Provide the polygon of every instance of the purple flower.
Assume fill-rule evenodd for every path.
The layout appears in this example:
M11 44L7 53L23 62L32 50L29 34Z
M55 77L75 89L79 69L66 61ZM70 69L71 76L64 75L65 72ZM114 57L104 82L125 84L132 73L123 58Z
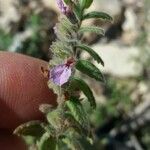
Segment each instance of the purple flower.
M59 8L63 14L67 14L67 13L69 9L67 6L66 7L63 1L64 0L57 0L57 4Z
M72 69L70 65L69 66L66 64L61 64L57 66L56 66L51 70L50 71L50 78L55 84L60 86L67 82L69 79L71 75L71 69Z

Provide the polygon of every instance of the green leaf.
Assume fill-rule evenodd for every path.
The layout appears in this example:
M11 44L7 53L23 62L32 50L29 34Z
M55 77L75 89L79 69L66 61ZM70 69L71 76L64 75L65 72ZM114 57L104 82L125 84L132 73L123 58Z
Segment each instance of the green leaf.
M100 56L91 48L89 46L82 44L78 44L80 45L76 45L76 47L84 50L88 52L97 62L102 64L104 67L104 63Z
M56 143L57 145L56 140L53 136L52 138L48 133L45 133L40 140L38 144L38 150L56 150Z
M79 20L83 19L82 18L82 12L79 5L78 4L74 6L74 12L76 16L78 19Z
M107 13L94 11L89 13L88 13L83 16L82 20L94 18L97 18L108 21L113 21L113 18L109 15Z
M76 69L78 69L78 70L92 78L93 78L99 81L104 81L104 78L101 72L95 65L90 62L86 60L78 60L76 63Z
M50 49L53 54L54 55L63 59L70 56L72 53L71 47L66 43L63 42L59 40L55 40L57 41L53 42L50 48Z
M94 0L80 0L79 3L80 1L80 5L81 9L89 8L91 5L93 1Z
M94 99L93 92L92 91L86 83L87 82L85 82L81 79L76 77L72 77L74 78L71 78L71 80L69 89L73 90L77 88L81 90L87 98L90 103L91 107L95 108L96 106L95 97Z
M85 8L89 8L93 2L93 0L86 0L86 3Z
M72 3L72 1L70 0L64 0L64 1L67 5Z
M103 29L99 27L93 26L89 27L81 27L79 31L79 33L91 32L94 33L102 35L106 34L105 33Z
M66 136L66 137L61 140L67 145L67 147L71 150L84 150L79 141L73 137Z
M61 111L57 109L56 110L52 110L54 111L48 113L47 115L47 119L50 124L53 128L57 130L61 129L62 123L62 115L63 115Z
M21 125L15 129L14 134L18 135L19 136L30 136L37 137L37 138L42 136L45 132L44 125L44 123L42 123L39 121L31 121L27 123L25 123Z
M65 118L67 119L70 124L70 129L72 127L75 131L81 135L86 135L87 136L89 132L88 130L89 128L90 127L86 128L88 127L84 128L83 128L81 124L76 120L70 112L66 112L65 114Z
M36 137L30 136L22 136L23 139L25 143L29 146L37 145L36 144L36 143L38 139Z
M48 82L48 86L50 90L51 89L56 95L59 95L59 86L55 84L54 85L54 81L53 83L50 79ZM53 65L53 64L52 63L52 65Z
M70 111L72 115L75 119L78 123L79 122L80 125L84 128L88 128L89 126L89 121L87 117L87 114L86 114L84 109L82 105L79 100L75 98L71 98L70 100L66 101L66 105Z
M84 9L86 4L86 0L81 0L79 1L80 5L80 8L83 9Z
M49 104L42 104L39 106L39 110L43 113L46 114L52 111L53 111L54 108L55 107Z

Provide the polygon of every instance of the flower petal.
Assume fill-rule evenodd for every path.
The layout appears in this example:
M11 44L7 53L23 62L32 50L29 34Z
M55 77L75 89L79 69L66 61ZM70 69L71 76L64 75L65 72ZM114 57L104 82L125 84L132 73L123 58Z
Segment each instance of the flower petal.
M59 8L63 14L66 14L67 8L64 4L63 0L57 0L57 4Z
M67 82L68 81L70 76L71 76L71 67L66 66L65 64L60 64L62 65L59 65L53 68L50 72L50 78L55 84L60 86Z
M60 81L60 85L62 85L67 82L68 82L69 79L71 75L71 67L68 67L66 66L62 74L61 73Z

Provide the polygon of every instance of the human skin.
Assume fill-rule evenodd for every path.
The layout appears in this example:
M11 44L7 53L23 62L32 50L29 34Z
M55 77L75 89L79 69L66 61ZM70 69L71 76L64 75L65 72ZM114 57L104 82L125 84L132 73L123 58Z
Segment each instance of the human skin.
M37 120L42 119L42 114L39 110L39 105L43 103L47 103L55 105L56 103L56 95L54 95L52 91L48 89L47 83L47 79L43 75L40 69L42 67L47 67L47 62L27 56L19 54L6 52L0 52L0 149L5 150L25 150L26 148L24 143L18 138L12 134L13 130L22 123L32 120Z

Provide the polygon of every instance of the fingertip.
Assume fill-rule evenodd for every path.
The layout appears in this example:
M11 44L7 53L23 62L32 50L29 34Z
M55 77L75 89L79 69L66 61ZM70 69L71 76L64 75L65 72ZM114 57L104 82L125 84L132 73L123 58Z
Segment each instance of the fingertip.
M48 63L44 61L30 57L19 54L14 53L0 52L0 61L1 59L0 68L0 108L1 106L0 112L0 116L3 121L0 125L1 128L14 128L20 124L21 123L28 121L32 119L40 119L42 115L39 111L38 108L40 104L45 103L55 104L56 102L56 95L54 95L52 91L48 89L47 83L47 79L45 78L44 77L41 71L41 66L43 67L47 67Z

